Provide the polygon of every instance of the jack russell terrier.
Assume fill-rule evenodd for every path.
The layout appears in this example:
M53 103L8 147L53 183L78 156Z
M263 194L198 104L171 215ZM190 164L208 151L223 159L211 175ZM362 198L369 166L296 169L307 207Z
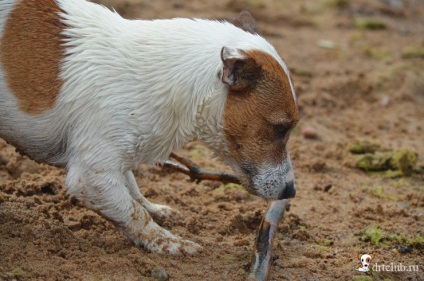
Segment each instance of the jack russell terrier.
M298 112L294 88L288 68L271 44L257 34L255 21L248 12L243 12L232 22L198 19L128 20L100 5L83 0L0 0L0 137L16 147L18 151L37 161L67 168L66 182L68 193L82 201L86 206L112 221L136 244L156 253L194 253L200 249L199 245L176 236L159 226L152 218L170 216L170 207L151 203L141 193L132 172L141 163L156 163L167 159L172 151L193 140L201 140L216 153L219 158L232 167L247 190L266 199L281 199L295 197L294 173L286 146L290 132L298 120Z

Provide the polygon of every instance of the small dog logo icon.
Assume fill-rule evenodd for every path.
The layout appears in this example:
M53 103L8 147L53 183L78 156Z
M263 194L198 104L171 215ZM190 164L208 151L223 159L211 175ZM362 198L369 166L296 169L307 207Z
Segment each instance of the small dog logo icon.
M370 264L371 260L375 258L374 254L358 254L358 256L357 256L361 263L361 266L355 270L362 272L369 272Z

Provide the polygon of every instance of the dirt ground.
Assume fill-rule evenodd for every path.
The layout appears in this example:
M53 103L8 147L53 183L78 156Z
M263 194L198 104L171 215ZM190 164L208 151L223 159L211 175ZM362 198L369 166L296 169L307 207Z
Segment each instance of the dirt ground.
M367 1L319 0L315 1L231 0L198 1L165 0L104 0L99 2L114 8L126 18L198 17L220 19L232 19L243 9L250 10L257 20L260 33L273 43L292 71L302 117L290 140L290 149L297 182L297 197L291 201L291 208L282 221L273 246L275 256L270 280L424 280L424 2L420 0ZM46 165L40 165L16 153L13 148L0 139L0 280L158 280L157 273L164 269L172 280L243 280L246 276L256 229L268 203L236 186L204 181L199 184L191 183L185 175L142 164L135 173L141 190L151 201L169 205L180 212L179 220L165 222L165 226L174 233L203 245L204 252L196 256L166 256L146 252L133 245L106 220L66 195L64 180L65 171ZM414 172L409 176L390 178L361 171L351 166L352 157L346 147L358 138L373 141L392 149L408 148L418 153L419 159ZM230 172L229 168L212 159L211 152L198 143L188 145L179 152L205 168ZM359 267L358 253L374 253L372 264L417 266L419 271L362 273L354 270Z

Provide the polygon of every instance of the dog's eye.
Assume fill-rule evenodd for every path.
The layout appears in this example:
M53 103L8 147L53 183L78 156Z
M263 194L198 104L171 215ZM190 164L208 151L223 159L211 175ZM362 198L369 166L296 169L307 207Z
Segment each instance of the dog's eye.
M273 125L273 128L276 134L277 139L280 140L281 140L286 137L286 136L290 130L290 127L282 124L276 124L278 125Z

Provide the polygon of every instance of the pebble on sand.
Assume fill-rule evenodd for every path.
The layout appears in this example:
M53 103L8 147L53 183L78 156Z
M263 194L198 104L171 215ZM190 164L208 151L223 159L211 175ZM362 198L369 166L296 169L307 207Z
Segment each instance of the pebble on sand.
M318 133L316 129L312 127L308 126L303 128L302 129L302 134L304 138L309 139L317 139L318 137Z
M154 280L162 281L166 281L169 280L169 277L166 271L163 267L158 267L160 268L156 268L152 273L152 276Z

